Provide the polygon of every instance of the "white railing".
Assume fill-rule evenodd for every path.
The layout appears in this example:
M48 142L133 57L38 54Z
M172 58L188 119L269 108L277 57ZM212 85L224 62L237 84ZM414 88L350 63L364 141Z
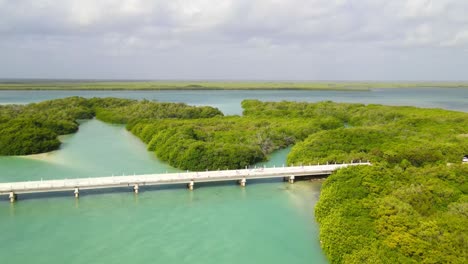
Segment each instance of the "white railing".
M130 186L137 184L143 186L150 185L186 183L191 181L198 182L204 182L225 181L238 180L243 178L248 179L277 178L281 177L300 176L327 175L340 168L359 165L370 165L370 162L352 162L352 163L313 165L308 165L277 167L258 167L234 170L225 170L209 171L168 173L125 176L117 176L103 177L47 180L19 182L0 183L0 194L6 194L11 192L18 193L28 193L49 192L71 190L76 188L83 189L94 189Z

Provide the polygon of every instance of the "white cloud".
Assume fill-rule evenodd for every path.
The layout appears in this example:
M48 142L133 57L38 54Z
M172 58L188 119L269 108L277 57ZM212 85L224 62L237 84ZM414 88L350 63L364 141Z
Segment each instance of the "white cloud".
M404 43L403 42L404 45L413 46L417 46L431 44L434 42L433 36L433 32L432 27L427 24L423 24L416 27L412 30L406 33L406 37Z
M186 1L178 0L169 1L168 6L172 17L177 21L181 27L194 27L201 30L215 26L221 23L226 19L228 19L233 6L233 2L220 0L221 1L201 0Z
M453 38L448 41L442 43L443 46L451 47L464 46L468 46L468 30L464 30L457 33Z
M420 18L431 17L439 15L443 13L448 2L451 1L439 0L411 0L405 2L401 13L404 17L413 18Z

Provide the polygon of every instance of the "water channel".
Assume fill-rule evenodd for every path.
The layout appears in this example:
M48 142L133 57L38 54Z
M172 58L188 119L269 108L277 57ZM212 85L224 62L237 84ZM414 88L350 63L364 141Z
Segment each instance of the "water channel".
M190 192L180 186L160 187L144 190L136 197L130 190L124 189L83 193L79 200L75 200L70 192L51 195L28 195L21 197L18 203L10 204L4 196L0 202L0 258L15 263L83 263L87 262L112 263L134 262L185 263L328 263L321 250L318 238L318 227L314 220L313 210L320 193L321 182L300 182L290 185L277 180L249 182L245 190L233 184L199 184L194 192ZM106 124L97 120L82 121L78 133L61 137L63 144L60 150L49 153L27 157L0 157L0 182L21 181L45 179L139 174L172 172L178 170L160 161L135 137L122 126ZM76 95L87 97L106 96L188 103L194 105L211 105L219 108L226 114L241 114L240 101L247 98L274 101L286 100L303 101L318 101L329 100L345 102L377 103L395 105L410 105L468 111L468 89L431 89L393 89L362 92L324 91L79 91L0 91L0 104L34 102ZM258 165L281 166L285 161L288 150L282 150L272 155L269 162Z

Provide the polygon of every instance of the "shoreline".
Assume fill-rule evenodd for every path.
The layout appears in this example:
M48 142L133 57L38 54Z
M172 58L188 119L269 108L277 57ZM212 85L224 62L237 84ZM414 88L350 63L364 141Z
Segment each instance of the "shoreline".
M25 159L38 160L42 161L53 162L53 156L57 153L62 149L63 145L69 137L70 137L77 133L72 133L74 134L59 135L58 138L61 143L61 145L58 149L47 152L25 155L19 155L9 156L12 157L21 158ZM79 120L79 122L85 121L87 120Z
M381 82L352 81L346 82L305 82L293 81L289 82L283 81L272 82L234 81L144 81L71 81L62 80L58 81L17 80L15 81L0 81L0 90L8 91L25 90L66 90L87 91L91 90L102 91L116 91L127 90L132 91L183 90L191 91L218 90L315 90L338 91L371 91L374 89L403 89L420 88L424 89L437 88L443 88L464 89L468 88L468 81L452 82Z
M43 161L52 162L52 157L58 150L48 152L35 154L25 155L23 155L9 156L12 157L24 159L27 159Z

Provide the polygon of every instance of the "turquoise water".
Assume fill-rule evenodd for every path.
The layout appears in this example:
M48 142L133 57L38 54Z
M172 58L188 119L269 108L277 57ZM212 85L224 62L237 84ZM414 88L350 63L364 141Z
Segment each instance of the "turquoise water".
M326 263L317 240L317 228L313 222L312 207L318 196L320 184L312 183L301 183L290 185L279 183L250 184L244 190L234 184L219 186L201 187L192 192L182 189L174 189L142 192L137 197L130 192L122 193L96 194L82 197L77 201L71 197L53 197L22 201L12 205L5 203L0 204L0 229L2 233L0 255L13 263L98 263L146 262L151 263Z
M60 150L45 154L35 155L31 157L0 157L0 182L21 181L36 179L52 179L122 175L173 172L178 170L158 160L152 152L146 151L146 145L120 125L111 125L94 119L81 122L78 133L61 137L63 143Z
M15 263L121 263L125 262L140 263L144 262L157 263L327 263L318 240L318 227L314 220L313 210L320 193L321 182L298 182L292 185L276 180L258 181L248 181L246 189L241 188L234 183L220 184L198 184L193 192L188 191L182 186L143 188L137 197L127 188L99 191L82 191L79 200L75 200L72 193L62 193L43 195L20 195L17 203L11 205L3 195L0 201L0 259ZM82 121L79 133L62 137L63 144L60 150L47 154L30 157L0 157L0 182L63 178L121 175L173 172L177 170L160 161L150 152L146 151L146 146L121 126L105 124L97 120ZM0 91L0 104L33 102L76 95L88 97L99 96L112 96L139 99L143 98L219 107L225 114L241 114L240 103L243 99L313 101L331 100L345 102L377 103L395 105L410 105L468 111L468 89L435 89L379 90L368 92L314 91L158 91L151 92L126 91ZM275 152L268 162L256 166L283 166L289 149Z
M5 196L0 203L0 257L15 263L73 263L120 263L124 262L179 263L326 263L318 241L318 229L313 217L313 208L320 193L320 183L300 182L292 185L276 180L260 181L249 181L245 190L234 183L222 184L199 184L192 193L181 186L143 188L137 197L127 188L102 191L82 191L79 200L75 200L72 193L62 193L43 195L20 195L17 203L10 205ZM62 149L51 153L30 158L20 157L0 157L0 181L10 181L115 175L172 171L177 170L156 159L151 152L146 151L145 145L121 126L108 125L96 119L82 122L78 133L64 137ZM267 166L284 164L286 152L282 151L272 156Z

